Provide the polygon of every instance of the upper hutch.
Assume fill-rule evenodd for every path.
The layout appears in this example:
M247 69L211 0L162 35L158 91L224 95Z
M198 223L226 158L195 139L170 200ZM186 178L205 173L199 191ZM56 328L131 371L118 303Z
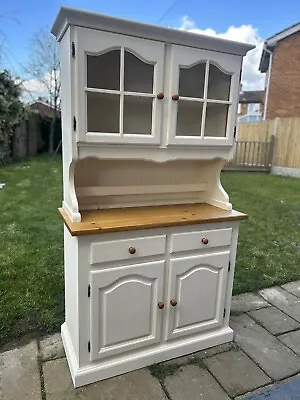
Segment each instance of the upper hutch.
M74 384L78 386L180 355L232 340L232 331L228 326L239 221L248 216L234 211L220 182L220 171L233 152L242 62L243 57L253 46L246 44L111 17L62 7L51 30L60 43L62 95L63 167L64 198L61 213L65 222L65 264L66 320L62 327L62 335Z
M240 76L243 56L254 46L177 30L143 24L63 7L60 11L51 31L60 42L61 60L64 179L64 208L73 221L81 221L80 209L127 205L159 204L174 203L174 196L166 196L171 192L180 203L192 200L205 201L230 210L228 198L216 188L217 178L213 178L208 174L218 173L229 158L233 147L240 86ZM169 163L159 166L145 161L165 162L177 159L177 168ZM76 161L94 157L108 162L84 161L75 169ZM135 186L148 187L148 195ZM122 195L122 189L127 185L126 198ZM218 160L219 162L204 163L203 160ZM111 191L106 189L111 183L115 188ZM105 201L105 195L110 196L109 202ZM118 168L112 160L118 160Z

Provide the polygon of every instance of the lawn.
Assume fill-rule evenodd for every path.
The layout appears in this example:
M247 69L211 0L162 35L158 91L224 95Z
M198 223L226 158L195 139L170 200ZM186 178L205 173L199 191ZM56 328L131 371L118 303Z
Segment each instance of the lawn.
M7 184L0 192L0 241L1 245L0 262L0 346L30 332L37 334L58 331L64 318L63 249L63 225L58 215L57 211L62 199L61 160L59 156L52 158L43 156L0 168L0 183ZM299 279L300 275L300 179L287 178L253 173L227 173L222 174L222 182L229 195L234 208L249 214L249 220L241 223L234 291L238 293L257 290L261 288L284 283L288 281Z

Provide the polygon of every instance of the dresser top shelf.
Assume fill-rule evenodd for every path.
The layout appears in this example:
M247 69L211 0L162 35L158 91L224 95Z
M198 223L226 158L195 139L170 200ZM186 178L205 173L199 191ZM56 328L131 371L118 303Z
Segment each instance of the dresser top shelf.
M59 212L72 236L78 236L113 232L164 227L177 226L204 223L222 222L238 220L244 220L248 218L246 214L235 211L227 211L205 203L187 204L160 206L151 206L100 210L84 211L81 212L82 222L72 222L65 211L59 207Z

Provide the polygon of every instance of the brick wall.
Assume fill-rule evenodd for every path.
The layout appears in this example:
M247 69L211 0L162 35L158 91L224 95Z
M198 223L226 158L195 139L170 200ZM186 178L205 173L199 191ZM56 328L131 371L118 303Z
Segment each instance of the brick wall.
M278 43L274 50L269 91L269 96L267 108L267 119L272 119L278 117L286 118L287 117L300 116L300 31L294 34L278 42Z

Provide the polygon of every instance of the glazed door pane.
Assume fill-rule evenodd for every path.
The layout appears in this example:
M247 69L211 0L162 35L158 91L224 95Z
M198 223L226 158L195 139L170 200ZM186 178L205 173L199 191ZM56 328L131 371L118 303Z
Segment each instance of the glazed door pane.
M161 341L161 327L163 311L159 309L157 304L163 300L164 269L164 261L157 261L131 266L121 267L91 272L91 361L118 354L157 343Z
M177 301L177 305L173 307L169 305L168 307L166 339L178 338L187 335L199 333L203 331L218 327L223 324L223 317L227 279L227 275L230 252L221 252L208 255L179 258L171 260L168 285L168 299Z
M239 85L239 75L242 58L214 52L177 46L172 46L171 66L172 70L169 97L168 140L168 144L191 145L230 145L233 140L233 133L236 119Z
M77 38L76 66L78 79L76 99L78 128L77 139L81 141L115 143L159 143L161 134L162 102L155 96L163 90L164 58L164 44L162 43L105 32L96 31L88 29L76 28Z

